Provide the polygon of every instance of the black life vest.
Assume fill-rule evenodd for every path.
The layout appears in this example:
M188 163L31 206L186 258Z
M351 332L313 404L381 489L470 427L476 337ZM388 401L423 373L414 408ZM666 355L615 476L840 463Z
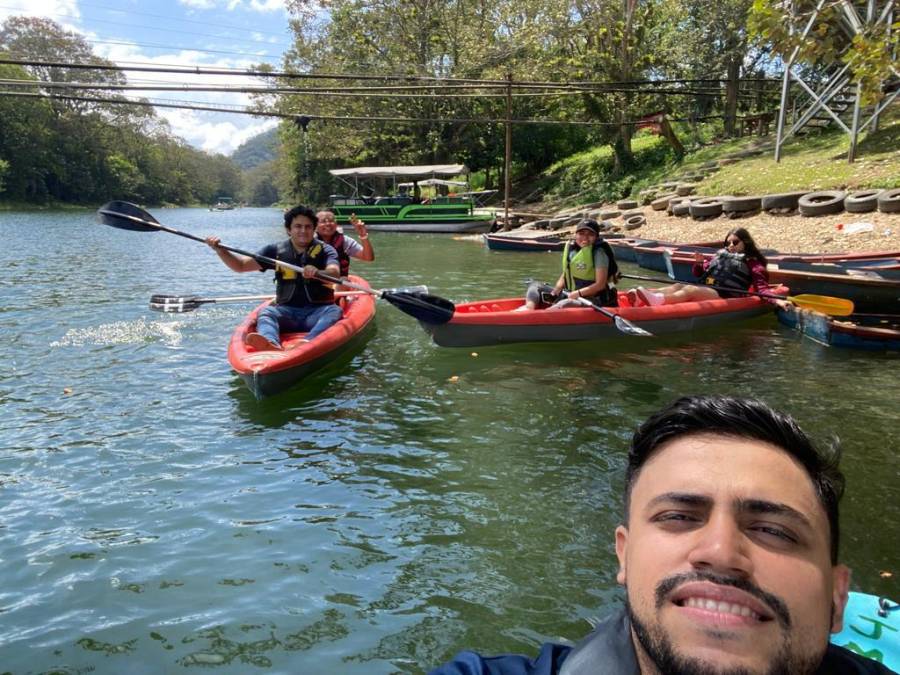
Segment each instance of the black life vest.
M306 280L300 272L288 268L278 267L275 272L276 282L276 305L304 306L312 304L330 304L335 302L333 289L316 279ZM323 271L326 267L328 256L325 250L326 244L315 237L306 250L298 254L289 239L281 242L277 245L276 259L300 267L310 264Z
M753 279L744 254L729 252L723 249L718 252L700 279L709 285L714 285L726 289L734 289L738 291L746 291L751 287ZM725 290L718 290L719 295L724 298L743 297L744 293L736 293Z

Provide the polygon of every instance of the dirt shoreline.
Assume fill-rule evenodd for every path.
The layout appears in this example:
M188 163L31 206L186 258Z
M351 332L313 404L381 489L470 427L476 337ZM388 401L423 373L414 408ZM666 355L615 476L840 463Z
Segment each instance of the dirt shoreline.
M654 211L649 205L628 212L640 211L646 216L647 224L628 232L629 236L681 243L689 243L724 239L727 232L734 227L744 227L749 231L760 248L795 253L829 253L879 251L900 251L900 212L891 214L876 212L858 214L848 213L817 217L807 217L799 215L773 215L764 212L747 217L733 219L723 216L703 221L694 220L689 217L670 216L664 211ZM870 223L873 227L872 231L851 233L847 230L856 223ZM549 230L519 230L509 231L515 233L550 234ZM559 229L557 233L565 235L574 231L574 226ZM623 222L621 216L610 221L616 226L622 226Z

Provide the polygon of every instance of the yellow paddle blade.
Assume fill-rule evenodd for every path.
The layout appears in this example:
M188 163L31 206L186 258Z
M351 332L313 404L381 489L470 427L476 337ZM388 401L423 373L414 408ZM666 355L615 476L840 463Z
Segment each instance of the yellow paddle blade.
M821 313L833 316L847 316L853 314L854 310L854 306L853 302L847 299L813 294L802 294L795 296L787 296L787 299L799 307L811 309Z

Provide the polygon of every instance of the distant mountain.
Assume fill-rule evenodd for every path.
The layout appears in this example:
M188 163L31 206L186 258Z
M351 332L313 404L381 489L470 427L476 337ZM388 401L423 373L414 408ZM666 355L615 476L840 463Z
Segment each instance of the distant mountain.
M274 128L251 138L236 149L231 156L232 160L243 170L251 169L270 161L276 158L278 142L278 129Z

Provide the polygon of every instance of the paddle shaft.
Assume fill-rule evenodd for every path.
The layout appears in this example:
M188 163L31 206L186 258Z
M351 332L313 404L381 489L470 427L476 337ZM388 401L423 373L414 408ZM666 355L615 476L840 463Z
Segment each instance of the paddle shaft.
M272 258L220 243L218 247L225 250L252 258L258 262L264 262L268 264L289 269L302 273L304 268ZM208 243L204 238L166 226L122 213L115 213L116 217L130 220L145 226L153 227L162 231L196 241L204 244ZM379 297L381 296L381 292L356 284L352 282L317 271L315 277L334 283L340 284Z

